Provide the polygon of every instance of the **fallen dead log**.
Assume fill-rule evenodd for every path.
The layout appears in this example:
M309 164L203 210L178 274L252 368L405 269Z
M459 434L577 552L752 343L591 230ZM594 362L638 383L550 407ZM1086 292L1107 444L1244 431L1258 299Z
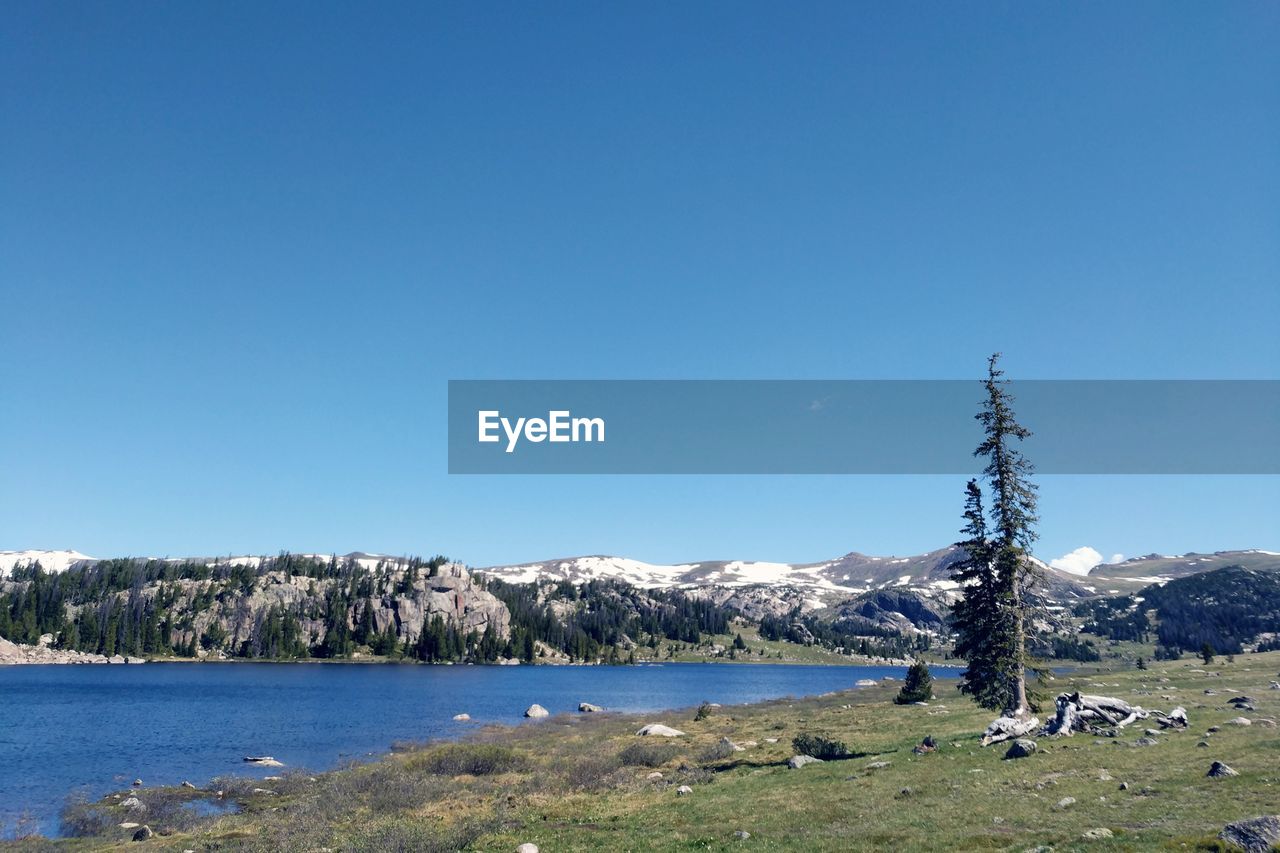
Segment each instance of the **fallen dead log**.
M1148 718L1150 713L1138 706L1113 697L1077 693L1061 693L1055 701L1056 716L1045 728L1041 734L1049 736L1070 736L1077 731L1098 735L1111 735L1138 720ZM1168 720L1169 724L1161 723L1164 727L1186 727L1186 709L1176 708L1167 716L1157 714L1157 721Z
M1039 719L1033 716L1023 718L1002 716L991 723L984 732L981 743L985 746L1020 737L1034 731L1040 724Z

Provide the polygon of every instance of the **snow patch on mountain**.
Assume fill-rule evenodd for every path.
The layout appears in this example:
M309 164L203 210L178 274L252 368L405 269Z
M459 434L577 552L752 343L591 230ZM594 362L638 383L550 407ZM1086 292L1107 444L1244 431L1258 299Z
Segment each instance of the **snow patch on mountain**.
M93 560L93 558L74 550L26 550L22 551L0 551L0 579L9 576L14 568L23 567L39 562L44 571L52 573L59 573L82 561Z

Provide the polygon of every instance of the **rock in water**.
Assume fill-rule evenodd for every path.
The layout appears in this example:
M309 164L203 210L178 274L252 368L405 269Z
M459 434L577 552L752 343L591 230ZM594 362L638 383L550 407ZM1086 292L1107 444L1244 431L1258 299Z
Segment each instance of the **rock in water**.
M245 756L243 759L244 762L260 766L283 767L283 763L278 761L271 756Z
M1036 741L1027 739L1017 739L1009 748L1005 755L1005 759L1013 759L1029 757L1037 750L1037 745Z
M1220 839L1239 846L1249 853L1266 853L1275 845L1280 843L1280 816L1272 815L1227 824L1219 834Z
M542 718L550 716L549 711L542 706L535 703L528 708L524 713L525 718Z
M1217 778L1239 776L1238 772L1233 769L1224 763L1219 761L1214 761L1206 775L1213 778Z
M181 787L188 789L194 789L197 787L193 783L184 780L181 784Z
M603 707L585 702L581 702L578 707L578 711L584 713L588 713L601 712L605 710Z
M824 763L822 759L806 755L797 755L790 758L787 763L791 769L798 769L810 764L817 763Z
M452 717L452 720L461 722L466 721L470 721L471 719L470 715L466 713L460 713Z
M667 726L662 724L647 724L635 733L639 736L650 736L673 737L685 736L684 732Z

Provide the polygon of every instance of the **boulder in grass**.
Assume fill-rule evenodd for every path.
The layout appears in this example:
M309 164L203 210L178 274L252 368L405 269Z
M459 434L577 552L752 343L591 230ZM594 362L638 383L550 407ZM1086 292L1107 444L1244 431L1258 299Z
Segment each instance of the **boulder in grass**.
M1087 830L1083 833L1081 837L1086 840L1096 840L1109 839L1113 837L1113 832L1109 829L1104 827Z
M1206 775L1211 778L1221 778L1239 776L1238 772L1223 762L1218 761L1214 761Z
M637 736L647 736L676 737L685 736L684 732L662 724L648 724L636 732Z
M1015 759L1028 757L1035 753L1037 749L1037 745L1036 741L1027 739L1017 739L1010 746L1005 755L1005 759Z
M526 842L519 845L516 849L516 853L539 853L539 849L537 845L530 842Z
M685 796L694 793L691 787L687 785L680 785L676 790L677 796Z
M1252 720L1242 716L1241 717L1237 717L1227 721L1227 725L1244 726L1248 726L1252 725Z
M529 718L544 718L549 716L550 712L542 706L535 703L528 708L524 713L524 717Z
M1248 853L1267 853L1274 846L1280 843L1280 815L1270 815L1234 822L1225 826L1219 834L1219 839L1243 848Z
M787 763L791 769L799 769L810 764L817 763L823 763L823 760L809 755L797 755L790 758Z

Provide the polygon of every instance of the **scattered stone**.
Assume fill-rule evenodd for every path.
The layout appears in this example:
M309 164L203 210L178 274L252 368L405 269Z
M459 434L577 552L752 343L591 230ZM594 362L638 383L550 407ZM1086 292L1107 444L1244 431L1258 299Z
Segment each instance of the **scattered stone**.
M1100 771L1098 779L1100 781L1113 781L1113 778L1106 769Z
M197 787L193 783L184 780L181 784L181 787L188 789L194 789Z
M1015 759L1028 757L1035 753L1038 747L1036 741L1027 739L1016 739L1009 748L1004 757L1007 759Z
M1196 747L1199 748L1207 748L1210 744L1206 741L1202 740L1202 741L1197 742Z
M890 766L891 762L887 761L878 761L870 763L866 767L867 770L876 770L886 768Z
M1242 717L1237 717L1227 721L1227 725L1245 726L1251 726L1253 721L1248 718L1241 716Z
M734 833L734 838L738 840L746 840L750 838L751 834L744 830L739 830Z
M1056 803L1056 808L1061 809L1067 809L1076 803L1075 798L1069 796L1063 798Z
M908 787L903 787L899 792L898 797L903 798L910 797L914 793L912 788Z
M860 679L856 682L856 686L861 687L865 687L876 686L877 682L873 680L869 679Z
M1280 690L1280 681L1271 681L1269 689L1274 690Z
M1152 746L1157 744L1160 742L1154 738L1146 737L1138 738L1134 743L1134 745L1140 747Z
M1277 728L1277 723L1275 720L1268 718L1258 718L1253 721L1254 724L1260 727L1272 729Z
M118 824L119 827L123 829L134 829L140 826L140 824L133 822L123 822Z
M140 779L135 779L132 783L132 787L140 787L143 785L143 781Z
M771 738L765 738L765 742L771 744L775 744L779 742L779 738L773 737Z
M788 760L787 764L792 769L799 769L807 765L815 763L824 763L822 759L806 755L795 755Z
M651 781L655 781L660 780L664 778L662 773L658 771L653 771L648 774L645 778Z
M1147 729L1143 731L1145 736L1153 738L1157 737L1162 733L1158 730L1152 729Z
M281 767L285 765L271 756L245 756L243 759L244 762L262 766Z
M519 845L516 849L516 853L539 853L539 847L535 844L530 842L526 842Z
M1243 704L1251 704L1257 701L1253 698L1246 695L1242 695L1234 697L1227 702L1230 704L1236 705Z
M676 794L679 796L683 796L688 795L694 793L691 787L687 785L680 785L676 790Z
M154 833L149 826L143 825L132 835L132 840L136 842L146 841L152 837Z
M470 721L471 719L470 715L466 713L460 713L453 716L451 720L461 722Z
M135 796L131 796L121 802L121 806L130 810L145 811L147 806Z
M1117 789L1124 791L1129 789L1129 786L1127 782L1121 782Z
M581 702L578 707L578 711L582 713L590 713L601 712L605 710L603 707L586 702Z
M1206 689L1203 691L1204 695L1217 695L1217 691L1215 691L1211 689Z
M523 716L527 718L544 718L549 716L550 712L542 706L536 703L532 705L525 711Z
M1230 823L1219 833L1218 838L1241 847L1248 853L1266 853L1275 845L1280 843L1280 816L1270 815Z
M1081 837L1086 840L1096 840L1109 839L1113 837L1112 831L1107 828L1096 828L1085 831Z
M684 732L667 726L662 724L648 724L636 732L637 736L650 736L673 737L685 736Z
M1238 772L1233 769L1224 763L1219 761L1214 761L1206 775L1212 778L1218 778L1238 776Z

